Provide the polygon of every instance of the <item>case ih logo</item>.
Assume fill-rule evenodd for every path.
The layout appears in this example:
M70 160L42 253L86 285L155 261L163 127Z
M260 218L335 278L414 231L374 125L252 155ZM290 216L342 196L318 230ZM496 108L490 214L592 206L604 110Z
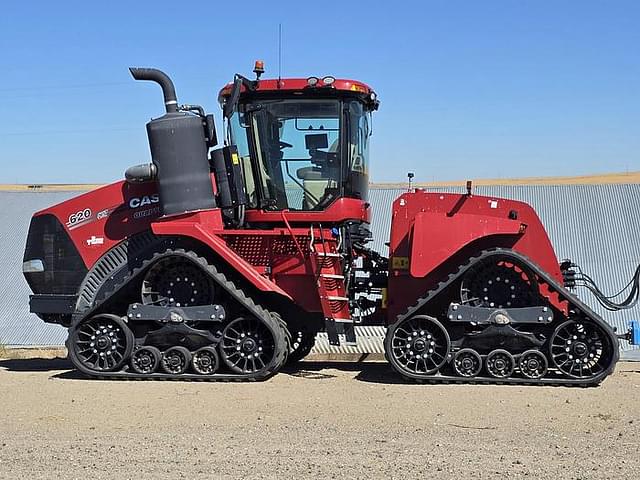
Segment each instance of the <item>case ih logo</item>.
M129 200L129 207L133 209L148 205L159 203L159 194L155 193L157 194L146 195L139 197L134 197Z

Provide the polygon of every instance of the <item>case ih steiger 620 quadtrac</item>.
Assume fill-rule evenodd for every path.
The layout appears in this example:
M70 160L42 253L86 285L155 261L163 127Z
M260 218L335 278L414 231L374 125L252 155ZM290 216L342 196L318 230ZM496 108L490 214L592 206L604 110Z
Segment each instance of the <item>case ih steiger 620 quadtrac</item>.
M29 231L23 269L33 293L29 307L44 320L69 327L68 354L76 368L89 376L115 378L177 378L227 380L262 380L309 354L318 331L325 331L332 345L357 342L355 325L386 325L385 351L388 361L402 376L420 381L493 382L532 384L596 385L612 372L618 357L618 339L611 327L566 288L587 281L567 262L560 266L544 228L534 210L525 203L505 199L467 194L429 193L416 188L394 200L388 258L367 248L371 210L368 200L368 163L372 113L379 107L376 93L363 82L332 78L261 79L262 65L257 61L254 81L239 75L219 93L225 127L224 147L218 149L214 118L197 105L178 105L172 81L158 69L131 68L134 79L158 82L163 91L166 114L147 123L152 163L129 168L122 180L34 214Z

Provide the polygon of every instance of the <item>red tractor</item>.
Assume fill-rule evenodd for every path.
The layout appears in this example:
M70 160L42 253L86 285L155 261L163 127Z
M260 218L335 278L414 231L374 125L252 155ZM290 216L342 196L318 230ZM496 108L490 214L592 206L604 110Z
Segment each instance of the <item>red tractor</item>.
M128 168L124 179L34 214L24 257L24 274L33 291L29 307L44 320L69 327L68 354L75 367L89 376L115 378L177 378L223 380L263 380L308 354L319 331L325 331L331 344L357 343L355 325L386 325L385 353L389 362L402 376L420 381L491 382L530 384L596 385L611 373L618 358L618 339L610 326L565 288L575 274L568 263L560 267L547 234L534 210L525 203L499 198L462 194L429 193L419 189L402 194L394 203L388 258L367 248L372 209L368 201L369 142L372 114L380 105L375 92L363 82L332 78L261 79L262 65L257 62L254 81L239 75L219 93L225 127L223 146L219 149L213 117L196 105L178 105L172 80L157 69L131 68L134 79L156 81L163 90L166 114L147 123L152 163Z

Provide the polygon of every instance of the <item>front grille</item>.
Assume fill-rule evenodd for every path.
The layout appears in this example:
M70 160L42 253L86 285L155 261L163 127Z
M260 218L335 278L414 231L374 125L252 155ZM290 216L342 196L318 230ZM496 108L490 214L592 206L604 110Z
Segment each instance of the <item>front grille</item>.
M87 269L80 255L63 226L56 217L50 214L32 217L27 240L24 257L24 261L39 259L44 262L44 272L28 272L24 273L26 279L33 292L37 294L75 294L80 284L87 273Z

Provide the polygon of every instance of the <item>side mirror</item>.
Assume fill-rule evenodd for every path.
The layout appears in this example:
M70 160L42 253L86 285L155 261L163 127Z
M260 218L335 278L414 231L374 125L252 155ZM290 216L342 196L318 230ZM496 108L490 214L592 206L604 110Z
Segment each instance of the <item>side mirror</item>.
M214 116L211 114L207 114L204 119L205 135L206 142L208 147L211 148L218 144Z
M236 75L233 86L232 91L229 97L225 103L223 111L223 116L228 119L232 116L235 111L239 98L241 91L241 87L243 83L240 76Z

